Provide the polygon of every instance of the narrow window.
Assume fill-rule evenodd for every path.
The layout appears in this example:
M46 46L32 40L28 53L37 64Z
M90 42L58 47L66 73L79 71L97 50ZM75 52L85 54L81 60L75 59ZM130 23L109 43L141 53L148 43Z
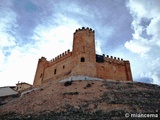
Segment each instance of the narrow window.
M41 72L40 78L42 78L43 74Z
M85 58L83 56L81 59L81 62L84 62L85 60Z
M83 53L85 53L85 47L83 45Z
M63 70L65 68L64 64L63 66Z
M54 73L55 75L57 70L55 68Z

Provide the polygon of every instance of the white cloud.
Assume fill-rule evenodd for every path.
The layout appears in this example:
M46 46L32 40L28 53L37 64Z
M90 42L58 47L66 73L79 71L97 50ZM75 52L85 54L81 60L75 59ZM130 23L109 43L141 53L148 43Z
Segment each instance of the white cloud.
M16 45L15 40L16 39L12 36L8 34L4 33L1 32L0 38L1 42L0 43L0 47L6 47L15 46Z
M0 10L0 50L1 48L0 53L0 62L1 60L0 65L0 86L3 86L8 84L6 83L11 83L11 82L13 78L9 80L10 79L6 79L6 77L12 76L9 74L13 74L15 72L8 73L6 72L8 68L7 69L8 65L8 59L6 55L10 55L8 54L10 53L12 49L9 47L14 47L16 44L16 40L14 36L15 34L15 30L17 26L16 19L17 16L16 13L12 10L9 8L12 7L12 2L10 1L3 1L3 0L1 1ZM14 65L14 62L13 63Z
M157 84L160 85L160 74L156 73L154 73L151 75L153 79L153 84Z
M140 54L138 55L143 55L149 51L150 49L150 45L149 47L148 43L145 42L145 39L144 39L140 37L138 37L142 40L140 41L136 39L128 41L125 43L125 47L135 53Z
M160 10L159 5L160 7L160 1L158 0L153 0L145 2L147 1L145 0L139 0L141 1L137 0L129 0L129 1L126 6L129 8L130 12L133 16L133 17L137 17L142 18L144 17L149 19L152 18L156 17Z
M14 46L15 44L15 40L14 36L13 36L15 32L14 30L17 26L16 21L16 17L17 17L15 12L14 12L10 9L6 7L0 7L0 12L1 10L0 17L0 38L1 42L0 43L0 47Z
M96 53L98 54L102 54L101 45L102 44L98 41L101 41L97 39L95 42L95 48L96 46L95 50L96 48Z
M160 22L160 16L158 16L154 17L151 21L151 22L147 28L147 34L149 35L153 35L155 37L160 37L160 33L159 35L160 31L160 26L159 28ZM153 28L154 28L154 29L153 30Z
M3 64L3 69L4 70L0 71L0 77L1 83L0 81L0 86L9 86L14 85L19 81L23 82L27 82L31 84L33 83L34 75L36 70L36 66L38 62L38 56L33 52L29 52L33 50L32 48L28 48L27 46L22 47L24 48L16 47L11 51L11 55L7 57L4 66ZM26 52L21 52L23 51L28 51Z
M68 5L68 3L67 2L64 3L59 5L58 7L60 7L62 11L67 11L68 13L73 13L78 15L82 15L82 16L88 16L88 17L92 17L92 14L89 14L87 13L88 9L87 6L86 6L82 9L83 8L78 6L78 4L75 4L75 3L71 3ZM66 7L64 7L65 5ZM59 8L58 9L59 9Z
M128 9L129 7L130 12L133 17L132 28L134 31L134 33L132 35L132 40L126 42L125 45L126 48L135 53L138 54L143 63L143 66L141 66L142 71L138 74L142 77L149 77L153 79L153 83L156 84L160 84L160 75L158 74L160 70L160 63L159 65L160 59L160 35L160 19L159 15L160 11L160 2L159 0L149 1L146 2L145 0L138 1L134 0L129 0L127 4ZM142 20L145 19L150 22L146 23ZM139 61L138 61L136 62L141 62Z
M2 51L0 51L0 66L1 66L3 65L5 57ZM4 68L1 67L0 70L0 71Z
M64 52L67 50L72 48L73 36L74 31L75 33L75 29L80 27L80 25L74 20L64 16L62 14L58 14L56 20L52 17L49 19L51 20L47 22L51 24L47 24L47 26L45 23L41 25L40 25L35 29L34 33L35 33L32 39L36 39L37 41L37 45L40 51L39 53L44 56L48 58L46 59L51 59ZM56 26L52 25L52 21L51 23L49 22L53 20L57 21Z
M17 32L18 25L17 20L17 15L12 8L13 6L12 2L8 1L2 1L3 4L1 5L0 6L0 50L0 87L3 86L11 86L15 85L18 81L25 82L27 82L31 84L33 83L34 76L38 59L37 51L34 47L33 45L28 45L28 44L20 46L16 43L18 42L17 37L19 40L19 36Z

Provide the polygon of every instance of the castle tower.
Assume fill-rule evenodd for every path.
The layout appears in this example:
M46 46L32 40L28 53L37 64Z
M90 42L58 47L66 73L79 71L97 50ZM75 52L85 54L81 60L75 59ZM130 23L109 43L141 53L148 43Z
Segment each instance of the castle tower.
M74 73L74 75L83 75L96 76L96 61L95 44L95 38L94 31L92 29L88 28L81 27L83 28L81 29L79 29L75 31L73 41L73 50L72 54L73 56L73 60L76 61L75 66L73 66L74 69L72 73Z
M45 66L45 65L47 61L45 57L41 57L38 62L37 67L36 73L35 76L33 85L38 85L42 84L44 74Z

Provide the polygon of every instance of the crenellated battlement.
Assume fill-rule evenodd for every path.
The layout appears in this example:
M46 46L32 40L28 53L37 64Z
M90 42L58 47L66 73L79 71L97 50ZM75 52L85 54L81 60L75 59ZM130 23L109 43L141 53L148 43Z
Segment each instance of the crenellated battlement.
M103 54L104 60L106 62L112 63L123 64L124 62L125 61L121 58L107 55Z
M87 28L83 27L82 28L76 29L77 30L73 33L75 34L79 32L84 31L92 33L94 33L94 30L90 29L92 28L86 27Z
M50 64L55 63L63 59L64 58L65 60L66 56L71 55L72 52L68 49L67 51L63 52L63 53L58 55L58 56L48 61Z
M115 57L107 55L105 57L105 54L103 54L104 57L108 59L118 60L119 61L123 61L123 59L118 57Z

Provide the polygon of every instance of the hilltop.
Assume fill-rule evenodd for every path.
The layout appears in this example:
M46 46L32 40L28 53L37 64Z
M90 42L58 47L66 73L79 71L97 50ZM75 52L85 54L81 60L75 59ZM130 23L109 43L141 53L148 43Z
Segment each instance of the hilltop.
M19 97L15 97L9 100L5 99L6 103L0 103L0 119L29 119L27 120L34 119L67 119L73 120L78 119L125 119L125 113L132 113L153 113L159 114L160 110L160 86L156 85L136 82L122 82L106 80L100 81L102 80L83 80L60 82L55 80L55 81L46 82L46 83L42 85L32 89L27 92L25 92Z

